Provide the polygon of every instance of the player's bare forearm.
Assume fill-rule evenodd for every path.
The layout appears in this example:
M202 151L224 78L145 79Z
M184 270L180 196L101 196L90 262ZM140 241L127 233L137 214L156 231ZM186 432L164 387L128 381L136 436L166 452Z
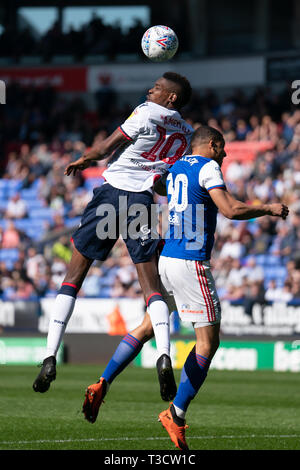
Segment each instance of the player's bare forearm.
M241 220L247 220L260 217L267 215L280 217L284 219L288 216L289 210L287 206L281 203L267 204L256 205L254 206L248 205L234 198L229 192L217 188L210 191L210 195L216 205L222 214L226 217L230 219Z
M248 220L254 218L258 218L266 215L282 217L284 219L288 216L288 209L285 205L280 203L272 204L266 204L255 206L249 206L239 201L238 200L238 204L232 208L231 219L240 220Z
M83 156L84 160L88 162L98 160L102 160L109 156L120 144L128 141L120 131L117 128L110 136L105 139L100 143L91 148L91 150Z
M118 146L126 141L127 143L127 140L117 128L107 139L106 137L101 143L94 146L86 153L77 160L68 165L65 171L65 175L75 175L77 170L81 171L89 167L92 161L99 161L104 159L110 155Z

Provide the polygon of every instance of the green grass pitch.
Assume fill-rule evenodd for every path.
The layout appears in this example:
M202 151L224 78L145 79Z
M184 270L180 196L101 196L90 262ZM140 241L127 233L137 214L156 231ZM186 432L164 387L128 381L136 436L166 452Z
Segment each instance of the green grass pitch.
M174 451L175 447L157 419L158 414L169 405L160 399L156 370L128 367L113 383L100 410L96 423L92 424L84 420L81 410L86 386L96 381L104 367L92 365L78 365L64 364L57 367L57 380L53 382L49 391L44 394L35 393L32 389L32 383L39 370L36 366L0 366L0 450L151 450ZM245 372L211 370L205 383L197 396L191 404L187 416L188 429L186 435L191 450L300 450L299 410L300 406L300 375L295 373L280 373L268 371ZM177 382L181 371L175 371Z

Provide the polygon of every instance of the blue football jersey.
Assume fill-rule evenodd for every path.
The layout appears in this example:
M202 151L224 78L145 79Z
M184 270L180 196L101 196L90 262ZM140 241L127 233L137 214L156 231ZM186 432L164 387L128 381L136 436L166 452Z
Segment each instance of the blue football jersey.
M211 159L200 156L192 155L186 155L176 162L169 171L167 179L167 190L169 214L168 219L168 230L165 236L165 244L161 254L168 257L193 260L209 260L214 243L214 238L217 220L217 216L218 210L210 196L209 191L216 187L226 189L221 169L217 162Z

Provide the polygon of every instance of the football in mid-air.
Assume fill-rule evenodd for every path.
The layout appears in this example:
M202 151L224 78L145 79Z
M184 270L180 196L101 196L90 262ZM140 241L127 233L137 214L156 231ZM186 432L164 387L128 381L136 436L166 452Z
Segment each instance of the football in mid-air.
M170 60L175 54L178 48L179 43L177 36L174 31L170 28L166 26L161 25L157 25L149 28L143 35L141 43L142 49L145 55L151 60L155 62L161 62Z

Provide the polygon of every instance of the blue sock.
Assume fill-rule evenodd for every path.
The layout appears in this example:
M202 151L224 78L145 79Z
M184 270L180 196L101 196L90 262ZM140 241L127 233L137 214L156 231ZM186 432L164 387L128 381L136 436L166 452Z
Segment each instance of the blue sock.
M180 382L176 396L173 403L174 405L184 411L186 411L192 399L195 397L204 381L205 381L210 364L210 360L202 355L196 354L195 346L188 356L182 370Z
M102 377L110 384L114 379L138 354L142 348L143 344L133 336L129 334L127 334L120 343L108 364L104 372L101 377Z

